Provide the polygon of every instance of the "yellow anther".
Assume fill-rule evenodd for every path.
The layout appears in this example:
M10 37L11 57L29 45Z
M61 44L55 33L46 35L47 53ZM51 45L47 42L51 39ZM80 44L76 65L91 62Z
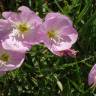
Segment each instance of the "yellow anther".
M24 23L21 23L17 25L17 29L21 32L24 33L28 31L29 29L29 28L28 24Z

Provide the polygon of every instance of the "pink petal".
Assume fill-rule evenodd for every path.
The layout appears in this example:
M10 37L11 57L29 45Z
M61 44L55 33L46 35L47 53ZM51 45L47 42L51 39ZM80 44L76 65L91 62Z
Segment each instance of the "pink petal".
M16 15L15 12L8 11L10 12L6 11L2 13L2 16L6 19L7 19L11 16L15 16Z
M10 33L11 29L10 26L11 26L9 22L7 21L9 20L0 19L0 39L4 39L2 38L6 36Z
M24 39L20 40L25 44L34 45L35 44L39 44L40 43L42 39L41 40L42 34L39 33L39 26L36 27L28 32L29 33L25 34Z
M66 37L65 36L69 37L71 41L70 43L73 44L77 41L78 35L78 34L76 30L76 29L71 26L69 26L65 28L60 28L62 29L58 30L62 35L62 38ZM65 41L66 41L66 40L65 39ZM63 36L64 36L64 37L63 37Z
M90 72L89 71L88 79L88 83L89 85L96 84L96 63L92 68Z
M22 6L18 8L18 11L28 12L32 12L29 8L25 6Z
M2 39L2 45L4 49L18 52L23 53L25 53L26 51L30 51L28 50L32 47L28 45L24 45L21 41L19 41L12 37L8 37L10 38L7 38L3 41Z
M57 12L58 13L50 12L52 13L48 13L45 18L45 22L47 20L53 19L57 20L57 18L61 18L64 22L64 24L71 25L72 27L72 22L69 17L61 14Z
M20 15L21 20L25 22L30 22L28 23L33 24L34 22L38 23L37 22L41 24L42 22L41 18L40 17L36 15L36 13L31 10L27 7L26 6L22 6L18 8L18 11L21 11L19 15Z
M53 51L52 49L52 53L58 56L66 56L73 57L73 58L77 56L75 55L79 52L77 51L76 51L73 49L66 49L68 50L60 51Z

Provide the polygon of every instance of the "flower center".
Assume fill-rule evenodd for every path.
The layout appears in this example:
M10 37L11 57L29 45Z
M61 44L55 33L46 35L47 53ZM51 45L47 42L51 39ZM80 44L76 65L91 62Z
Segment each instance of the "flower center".
M47 34L49 38L52 42L56 44L60 44L61 41L62 43L63 39L59 31L49 31Z
M17 29L21 32L24 33L28 31L29 29L29 25L26 23L21 23L17 25Z
M48 37L51 38L55 38L57 34L56 33L55 31L49 31L48 33Z
M0 57L0 67L5 66L9 60L9 55L7 53L3 53Z
M7 62L9 59L9 55L7 53L3 53L0 57L0 60L5 61Z

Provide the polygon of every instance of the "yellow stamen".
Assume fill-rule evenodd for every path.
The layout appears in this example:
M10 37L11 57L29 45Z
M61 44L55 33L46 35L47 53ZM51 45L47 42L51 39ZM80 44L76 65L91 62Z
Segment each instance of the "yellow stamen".
M49 31L48 33L48 37L51 38L55 38L56 36L56 32L52 31Z
M7 53L3 53L0 57L0 60L5 61L7 62L9 59L9 55Z
M28 31L29 29L29 28L28 24L24 23L19 23L21 24L17 25L17 29L21 32L24 33Z

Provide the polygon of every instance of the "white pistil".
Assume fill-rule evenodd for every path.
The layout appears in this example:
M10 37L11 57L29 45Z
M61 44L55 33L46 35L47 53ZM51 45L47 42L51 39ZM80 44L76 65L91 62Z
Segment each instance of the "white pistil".
M7 62L2 60L0 60L0 67L1 67L5 66Z

